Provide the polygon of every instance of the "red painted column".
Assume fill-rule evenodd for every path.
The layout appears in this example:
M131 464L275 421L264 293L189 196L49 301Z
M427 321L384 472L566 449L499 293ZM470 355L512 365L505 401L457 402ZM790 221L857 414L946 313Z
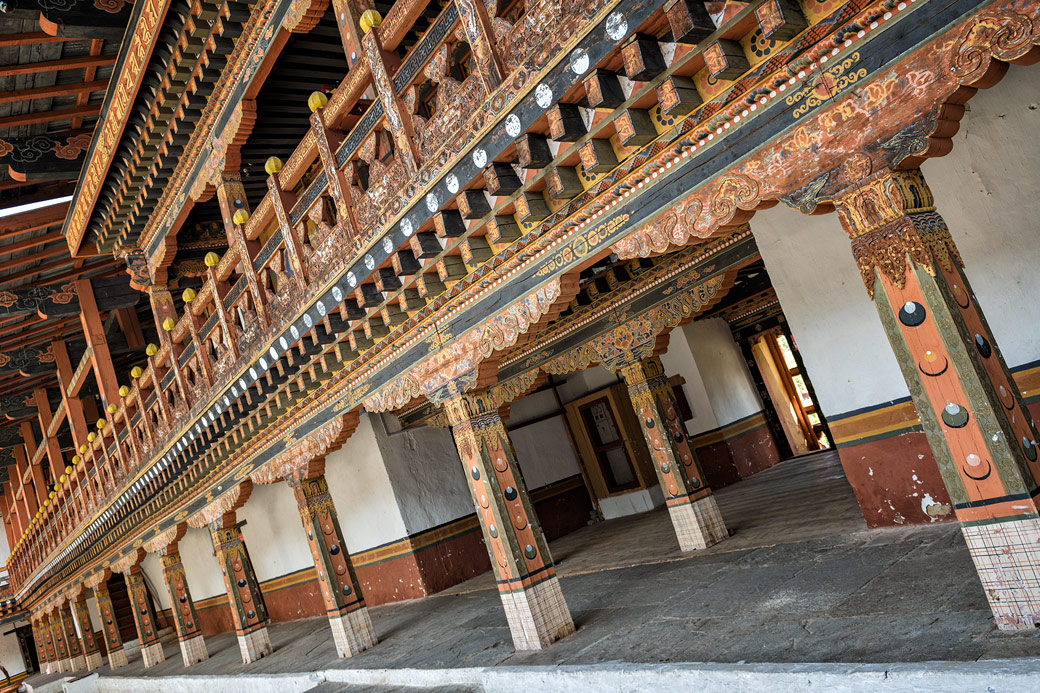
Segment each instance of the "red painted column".
M963 271L962 261L920 171L880 171L839 195L835 202L858 265L896 355L999 627L1006 630L1034 628L1040 623L1040 512L1037 501L1040 472L1036 427L1023 402Z
M99 668L104 662L95 635L91 621L85 593L81 591L74 599L72 605L72 614L79 628L86 669L90 671Z
M640 423L666 503L681 551L706 548L725 539L729 535L712 492L705 479L687 433L659 357L648 356L621 367L619 371L626 381L632 403Z
M519 650L541 649L576 630L562 593L549 550L518 466L514 450L499 414L497 403L485 390L456 396L443 405L450 423L491 559L515 647Z
M173 615L184 666L188 667L198 662L208 659L208 652L188 586L184 567L176 543L164 547L160 552L163 569L163 579L171 601Z
M129 663L119 631L119 626L108 589L106 580L110 572L106 570L100 582L93 588L102 622L102 627L105 634L108 660L108 664L111 669L116 669Z
M68 653L71 671L85 670L86 664L81 643L77 633L70 606L64 602L58 605L58 626L61 630Z

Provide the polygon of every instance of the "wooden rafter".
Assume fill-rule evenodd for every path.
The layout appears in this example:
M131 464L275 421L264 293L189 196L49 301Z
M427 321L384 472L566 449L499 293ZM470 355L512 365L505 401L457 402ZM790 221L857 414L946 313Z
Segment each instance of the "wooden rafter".
M32 254L17 258L0 262L0 271L4 271L23 266L29 263L52 257L64 253L68 254L68 246L63 243L52 248L47 248ZM71 262L71 256L66 260Z
M44 122L48 122L94 116L100 114L101 104L93 104L64 109L60 109L22 114L0 118L0 129L15 127Z
M90 56L97 56L101 54L102 49L104 42L102 39L95 39L91 41ZM84 81L94 80L97 68L96 66L86 67L84 74ZM76 99L76 105L81 106L86 105L90 97L90 93L79 93ZM77 117L72 119L71 127L75 129L82 126L82 117Z
M105 56L85 56L17 65L0 66L0 76L12 76L42 72L82 69L91 66L96 67L115 64L116 58L115 54Z
M2 222L4 231L0 233L0 242L22 234L35 231L64 222L69 208L69 203L65 202L3 218Z
M15 283L28 277L71 264L71 258L67 257L48 263L42 264L36 267L13 274L9 276L0 278L0 287ZM75 268L67 272L47 277L47 282L54 282L73 277L77 277L110 264L111 260L93 264L88 267ZM123 270L114 267L111 272L105 272L95 276L110 276Z
M44 43L63 42L77 39L69 37L55 36L42 32L27 32L23 33L17 33L0 35L0 47L5 47L29 45Z
M92 80L69 84L37 87L18 90L13 90L0 93L0 103L7 103L42 98L50 98L59 96L87 94L103 91L107 88L108 80ZM96 68L88 68L89 71Z
M23 250L40 246L55 241L63 239L65 235L58 231L0 246L0 256L7 255Z

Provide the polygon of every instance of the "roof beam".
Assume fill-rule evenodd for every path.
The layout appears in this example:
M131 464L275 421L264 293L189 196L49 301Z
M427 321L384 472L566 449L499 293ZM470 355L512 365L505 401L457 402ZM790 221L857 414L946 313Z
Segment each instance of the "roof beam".
M85 56L17 65L10 65L0 66L0 77L47 72L81 69L91 66L97 67L114 64L118 56L112 55L103 55L101 56Z
M55 261L42 264L36 267L25 270L19 272L0 279L0 286L5 286L29 277L72 264L72 257L65 257ZM86 267L76 268L72 270L46 279L48 282L75 277L79 277L81 275L105 265L109 262L104 262Z
M8 255L28 248L32 248L63 239L64 235L59 231L27 239L2 246L0 246L0 256Z
M61 42L75 39L69 37L55 36L42 32L27 32L23 33L17 33L0 35L0 47L5 47L29 45L44 43Z
M0 271L4 271L23 266L29 263L58 255L62 253L68 253L68 247L64 243L53 248L45 249L33 254L0 262ZM70 256L62 260L62 262L71 262L72 258ZM2 281L6 283L12 278L6 276ZM40 268L32 268L37 271Z
M0 164L8 167L11 178L16 180L35 181L74 179L78 177L91 141L91 135L88 131L78 130L70 130L61 133L43 134L6 139L9 146L7 153L0 157Z
M69 202L65 202L7 217L3 219L3 225L5 229L0 235L0 242L16 236L34 231L64 222L69 210Z
M68 84L37 87L24 89L7 91L0 93L0 103L7 103L42 98L49 98L68 95L86 94L103 91L107 88L108 80L93 80L83 82Z
M95 104L70 108L22 114L0 118L0 129L15 127L32 124L77 118L95 116L100 113L101 104Z

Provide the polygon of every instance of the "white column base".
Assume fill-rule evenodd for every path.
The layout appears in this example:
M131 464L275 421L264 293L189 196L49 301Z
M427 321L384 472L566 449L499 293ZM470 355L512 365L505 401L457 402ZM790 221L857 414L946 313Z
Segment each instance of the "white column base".
M122 647L121 649L109 652L108 659L109 666L111 669L115 669L128 665L128 658L126 652Z
M691 503L679 505L669 505L668 509L681 551L685 552L697 549L703 549L720 542L729 535L713 495L709 495Z
M208 659L208 651L205 644L204 636L201 633L186 640L180 640L179 643L183 661L185 667L189 667L194 664L202 661Z
M1040 519L1032 518L975 526L962 526L962 531L999 629L1010 631L1040 628Z
M77 655L70 658L69 661L71 667L71 671L85 670L86 664L85 657L82 655Z
M88 671L92 671L103 665L104 661L103 657L98 651L85 655L85 666Z
M554 576L527 589L500 593L514 643L516 650L534 650L541 649L575 631L573 621L559 585L558 577Z
M57 665L57 671L60 673L71 672L71 662L68 658L64 659L58 660Z
M351 657L373 646L378 642L366 607L362 608L341 616L329 618L330 623L338 656L342 658Z
M165 656L162 644L161 642L156 642L149 645L142 647L141 651L144 667L149 668L161 662L165 661Z
M238 641L243 663L248 664L261 658L266 655L271 654L273 650L266 626L245 635L238 635Z

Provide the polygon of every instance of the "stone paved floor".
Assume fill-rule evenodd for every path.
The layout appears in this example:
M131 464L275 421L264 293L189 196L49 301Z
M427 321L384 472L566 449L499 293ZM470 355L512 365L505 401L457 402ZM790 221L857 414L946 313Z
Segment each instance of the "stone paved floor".
M867 531L835 454L827 453L789 461L717 493L720 509L734 535L717 546L687 556L679 553L664 510L601 523L562 538L551 545L578 632L542 652L515 653L490 573L432 597L370 609L380 645L348 661L336 658L329 629L322 618L272 625L270 632L275 654L249 666L242 666L233 634L206 637L211 659L185 670L175 642L166 645L166 662L145 671L138 656L126 668L100 674L119 676L295 672L340 667L379 668L426 668L540 664L587 664L618 660L632 662L889 662L1040 656L1040 637L1032 633L1009 635L997 631L956 523Z

